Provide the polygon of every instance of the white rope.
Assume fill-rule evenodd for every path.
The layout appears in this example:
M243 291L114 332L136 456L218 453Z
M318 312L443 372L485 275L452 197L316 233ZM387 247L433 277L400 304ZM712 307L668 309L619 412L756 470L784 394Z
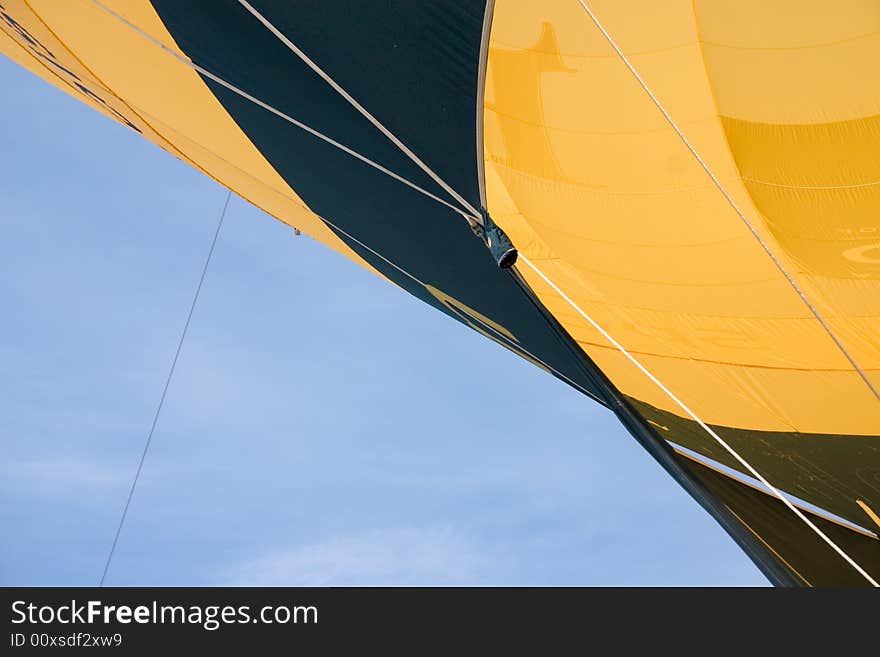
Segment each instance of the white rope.
M297 56L361 114L408 157L459 203L471 213L474 219L481 222L480 213L465 199L460 195L423 161L366 109L297 46L246 0L238 0L241 5L261 23L280 41Z
M305 125L246 93L185 58L97 0L88 0L125 25L187 66L201 73L259 106L280 116L288 121L362 161L380 170L395 179L412 188L461 215L470 225L479 220L479 212L475 218L444 200L434 195L395 173ZM367 250L380 259L412 280L423 286L427 285L418 278L353 236L324 217L319 217L321 221ZM590 391L550 365L518 343L515 347L528 355L555 375L562 379L590 398L605 406L606 402ZM272 190L279 194L286 195L276 190Z
M722 447L792 511L799 518L872 585L878 587L878 583L842 549L796 507L775 487L725 441L624 347L616 340L526 257L520 253L519 260L527 265L572 307L580 315L600 333L634 365L657 386L678 406L712 437Z
M873 586L880 586L872 577L798 509L776 488L707 425L619 343L590 317L524 255L520 254L519 259L531 268L586 320L693 419L727 451ZM473 217L404 178L252 96L183 57L96 0L89 0L94 4L185 64L221 85L306 131L372 166L462 215L470 223L479 218L477 211ZM672 120L586 5L579 0L583 6L670 123L780 269L857 370L865 377L810 303L739 209ZM246 2L238 0L247 8L319 74L351 103L405 153L418 164L455 198L473 212L472 207L428 169L426 165L413 154L340 87L303 54ZM424 286L423 282L329 221L322 219L329 225L413 280ZM599 401L596 397L548 366L555 373ZM866 381L877 396L877 391ZM542 360L528 354L543 364Z
M838 348L850 363L876 398L880 401L880 393L856 362L807 296L781 262L714 173L692 145L669 113L639 74L629 60L586 3L582 0L577 0L629 70L703 169L761 246Z
M98 0L88 0L104 11L185 65L240 96L327 143L376 169L461 215L470 223L477 220L479 213L474 218L467 212L426 190L380 164L303 123L272 106L258 99L218 76L186 58L123 17L104 5Z

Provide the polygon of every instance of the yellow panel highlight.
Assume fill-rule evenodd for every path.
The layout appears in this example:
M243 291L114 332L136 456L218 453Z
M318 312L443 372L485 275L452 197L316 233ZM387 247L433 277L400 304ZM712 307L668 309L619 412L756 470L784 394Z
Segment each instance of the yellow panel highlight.
M576 0L549 0L539 3L497 1L490 43L485 100L484 141L489 209L517 247L708 423L751 429L862 435L880 435L880 403ZM786 61L785 48L806 47L822 36L868 46L852 32L857 25L870 31L877 3L851 2L825 30L816 22L829 11L791 9L799 18L785 25L747 32L772 3L733 3L757 15L734 21L717 2L595 0L590 7L772 252L806 293L868 378L875 381L880 368L878 313L880 290L876 289L872 226L877 228L876 190L790 190L753 181L809 186L871 182L880 168L876 120L880 103L880 68L846 60L873 83L871 90L855 89L848 79L837 79L823 90L801 91L798 103L776 104L763 93L764 83L747 84L711 63L717 49L772 53ZM683 412L528 268L520 268L541 300L622 392L681 416ZM726 113L718 86L727 81L738 104ZM792 121L826 116L822 125L799 126ZM845 94L817 109L813 98Z

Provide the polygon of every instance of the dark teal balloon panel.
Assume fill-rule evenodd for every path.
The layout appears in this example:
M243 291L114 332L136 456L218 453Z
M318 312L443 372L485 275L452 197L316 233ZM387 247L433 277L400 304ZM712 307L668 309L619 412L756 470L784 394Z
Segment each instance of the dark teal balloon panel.
M477 238L461 215L212 81L205 80L222 104L271 164L313 211L333 224L330 228L373 267L415 296L555 372L584 391L603 399L581 352L510 273L499 269L484 242ZM442 3L447 11L439 12L437 3L393 2L395 11L378 11L372 2L332 3L281 3L256 3L257 8L472 205L479 207L476 141L476 85L484 5L480 2ZM450 203L457 202L320 77L235 1L196 3L156 0L154 6L180 47L200 65L262 101L334 139Z

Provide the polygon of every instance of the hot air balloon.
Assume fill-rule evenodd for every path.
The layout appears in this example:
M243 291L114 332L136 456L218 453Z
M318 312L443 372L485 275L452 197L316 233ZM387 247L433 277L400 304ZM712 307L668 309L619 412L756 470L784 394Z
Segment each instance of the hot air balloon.
M347 2L244 0L0 0L0 53L210 176L255 205L538 366L614 412L637 440L720 524L777 586L876 586L880 576L880 6L875 0L738 1L498 0Z

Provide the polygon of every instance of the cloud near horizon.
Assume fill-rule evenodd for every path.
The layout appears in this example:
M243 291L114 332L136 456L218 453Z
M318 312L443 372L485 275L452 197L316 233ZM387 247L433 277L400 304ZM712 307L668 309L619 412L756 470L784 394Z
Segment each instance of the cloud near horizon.
M473 583L491 560L482 553L477 544L448 525L422 528L374 530L341 538L335 538L307 545L270 553L242 565L229 579L230 584L248 586L391 586L448 585Z

